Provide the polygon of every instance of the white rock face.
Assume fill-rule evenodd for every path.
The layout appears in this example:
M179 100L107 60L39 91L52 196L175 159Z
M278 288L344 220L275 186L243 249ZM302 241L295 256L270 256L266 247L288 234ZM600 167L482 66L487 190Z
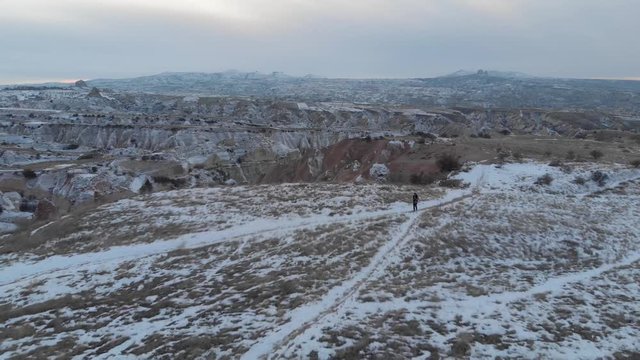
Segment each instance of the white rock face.
M382 164L374 163L376 164L373 164L369 172L370 176L377 181L386 181L387 178L390 172L386 165Z
M33 216L33 214L29 212L13 211L4 211L0 216L0 221L3 222L11 223L22 220L30 220Z
M142 188L147 181L149 181L147 176L145 175L141 175L135 178L134 178L129 187L130 190L135 193L139 193Z
M10 223L0 222L0 234L2 234L14 232L18 229L17 225Z
M393 140L388 142L388 146L392 148L403 149L404 149L405 143L402 141Z
M192 167L205 167L208 161L208 157L203 155L198 155L196 156L192 156L187 159L187 163Z
M19 193L15 192L8 192L10 193L5 193L0 195L0 204L5 211L10 211L17 210L21 201L21 197Z
M0 164L8 165L24 163L28 162L29 158L23 155L17 155L16 152L9 150L3 152L0 156Z

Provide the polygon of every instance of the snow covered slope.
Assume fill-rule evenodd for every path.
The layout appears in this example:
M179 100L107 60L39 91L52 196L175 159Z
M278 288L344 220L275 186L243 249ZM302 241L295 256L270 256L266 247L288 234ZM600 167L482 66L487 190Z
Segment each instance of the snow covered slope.
M106 359L139 358L423 358L449 356L536 358L582 358L638 356L637 340L640 336L640 231L636 225L640 219L640 170L616 166L595 168L590 165L563 170L535 163L477 166L457 176L470 184L467 188L454 190L386 185L295 184L180 190L143 196L106 205L78 218L71 216L33 230L27 243L5 236L0 241L0 358L57 356ZM414 191L421 195L420 211L411 213L409 201ZM601 186L590 179L596 169L609 175ZM546 173L553 179L546 185L533 184ZM577 176L586 178L583 185L575 183Z

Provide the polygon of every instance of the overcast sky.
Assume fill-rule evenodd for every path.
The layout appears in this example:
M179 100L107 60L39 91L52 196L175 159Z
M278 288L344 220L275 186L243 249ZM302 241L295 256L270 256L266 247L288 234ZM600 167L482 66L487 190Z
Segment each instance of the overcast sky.
M0 83L7 83L139 76L168 71L195 71L212 72L230 69L267 72L280 71L295 75L313 74L330 77L434 77L461 69L487 69L525 72L533 75L594 78L640 78L640 0L236 0L0 0Z

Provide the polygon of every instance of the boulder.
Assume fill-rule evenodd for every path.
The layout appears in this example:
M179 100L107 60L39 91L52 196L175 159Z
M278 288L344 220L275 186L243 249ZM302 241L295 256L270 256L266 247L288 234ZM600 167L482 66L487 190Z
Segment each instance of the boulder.
M381 182L386 180L390 172L386 165L377 163L376 163L371 166L369 173L371 178L377 181Z

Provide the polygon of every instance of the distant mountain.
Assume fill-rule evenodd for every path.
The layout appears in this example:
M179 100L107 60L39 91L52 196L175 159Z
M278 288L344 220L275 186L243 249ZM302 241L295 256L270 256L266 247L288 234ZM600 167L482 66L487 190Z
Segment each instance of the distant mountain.
M483 70L481 69L476 71L468 70L459 70L455 72L442 76L443 77L452 77L475 76L488 76L509 79L521 79L534 78L536 77L525 73L509 71Z
M272 72L267 74L258 72L242 72L235 70L230 70L223 72L208 73L200 72L164 72L159 74L123 79L97 79L88 81L88 83L94 86L103 86L113 84L120 85L125 83L129 83L142 85L147 84L151 85L162 84L171 84L195 82L203 82L235 80L265 80L292 79L294 77L281 72Z
M598 110L628 115L640 115L640 81L547 78L531 76L523 73L488 70L473 71L461 70L446 76L430 78L395 79L337 79L308 76L300 77L292 76L279 72L265 73L230 70L216 73L181 72L167 72L159 74L126 79L100 79L85 81L87 88L64 84L59 87L80 92L86 92L95 87L108 99L112 93L125 92L184 96L189 95L201 97L245 97L286 100L296 102L351 102L361 104L398 104L414 106L455 107L470 107L488 109L514 109L527 108L565 110Z

